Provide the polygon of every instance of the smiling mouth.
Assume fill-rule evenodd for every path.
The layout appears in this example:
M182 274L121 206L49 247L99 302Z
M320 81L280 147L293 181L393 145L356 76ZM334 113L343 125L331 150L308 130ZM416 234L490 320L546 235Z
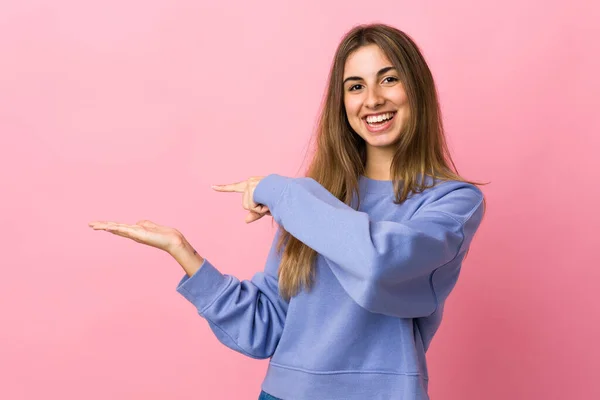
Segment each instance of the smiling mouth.
M364 121L370 126L374 127L381 126L388 122L389 121L395 116L396 112L390 112L386 113L380 114L376 116L368 116L363 118Z

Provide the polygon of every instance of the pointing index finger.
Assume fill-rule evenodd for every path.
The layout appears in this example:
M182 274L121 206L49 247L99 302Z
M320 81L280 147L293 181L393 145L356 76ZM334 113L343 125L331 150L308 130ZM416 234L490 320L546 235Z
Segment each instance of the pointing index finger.
M242 193L245 191L246 181L241 181L243 182L231 183L233 184L219 185L213 185L211 186L214 190L222 192L235 192Z

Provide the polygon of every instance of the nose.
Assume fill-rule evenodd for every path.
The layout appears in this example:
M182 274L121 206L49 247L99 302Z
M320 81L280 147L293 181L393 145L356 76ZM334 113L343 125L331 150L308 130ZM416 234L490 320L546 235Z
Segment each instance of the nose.
M365 101L365 106L371 109L375 109L383 104L385 101L380 92L378 86L374 86L374 87L369 88L367 93L367 97Z

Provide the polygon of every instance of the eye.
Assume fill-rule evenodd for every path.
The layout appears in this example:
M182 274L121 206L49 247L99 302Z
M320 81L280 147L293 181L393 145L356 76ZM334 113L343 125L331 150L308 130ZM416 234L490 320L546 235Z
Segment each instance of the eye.
M355 84L357 85L350 86L348 90L350 91L354 91L358 90L363 86L359 84Z
M397 82L398 80L398 78L392 76L384 78L383 82L386 83L390 83Z

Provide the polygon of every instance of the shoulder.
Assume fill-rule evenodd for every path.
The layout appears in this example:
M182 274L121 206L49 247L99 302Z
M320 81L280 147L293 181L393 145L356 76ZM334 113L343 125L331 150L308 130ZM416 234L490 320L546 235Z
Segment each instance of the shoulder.
M452 217L461 223L464 223L472 217L482 217L485 205L484 195L480 188L473 184L466 182L452 180L442 181L431 181L427 183L433 183L433 186L424 190L419 196L421 196L420 206L416 213L419 214L429 212L442 212Z
M460 197L465 197L465 198L478 203L484 199L484 195L480 188L473 184L467 182L452 180L447 180L443 181L437 180L435 181L431 180L427 183L434 184L422 193L433 200L438 200L443 199L447 196Z

